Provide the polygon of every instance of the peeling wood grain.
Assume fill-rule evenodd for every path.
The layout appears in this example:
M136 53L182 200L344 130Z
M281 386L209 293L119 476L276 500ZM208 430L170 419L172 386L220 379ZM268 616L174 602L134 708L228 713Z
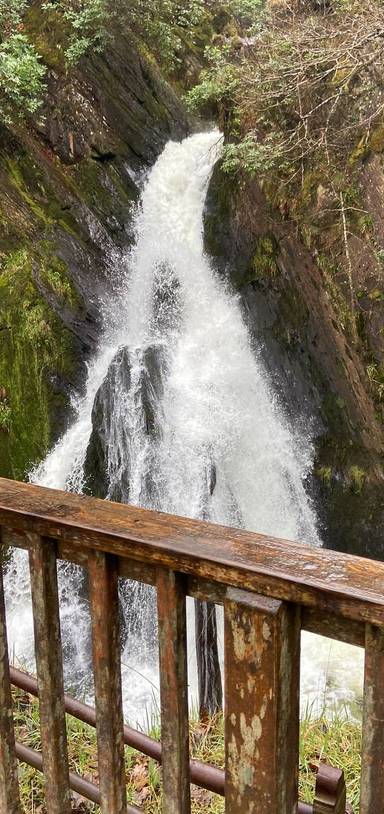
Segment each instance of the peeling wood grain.
M10 683L5 608L2 567L0 563L0 812L6 814L21 814L15 746L12 703Z
M226 814L258 814L263 811L272 814L292 814L297 811L298 791L299 695L300 629L299 609L278 601L237 590L229 589L225 606L225 666Z
M367 625L366 634L364 693L361 792L360 814L384 814L384 629L380 629Z
M187 658L186 610L185 597L185 579L170 570L158 568L157 584L161 705L161 724L163 783L163 814L190 814L190 782L189 749Z
M67 814L71 811L66 726L64 699L61 639L55 546L51 542L30 532L27 536L29 547L29 552L37 676L39 690L41 735L44 769L46 806L48 814Z
M118 564L115 557L98 552L94 552L89 555L89 588L92 631L96 713L96 721L101 802L101 814L126 814L127 808L126 795L124 751L124 729L122 700L119 625L118 582Z

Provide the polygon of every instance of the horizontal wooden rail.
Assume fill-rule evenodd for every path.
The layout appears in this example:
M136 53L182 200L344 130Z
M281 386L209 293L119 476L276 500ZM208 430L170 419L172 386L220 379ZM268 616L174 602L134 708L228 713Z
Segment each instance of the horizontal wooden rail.
M302 629L363 648L365 647L365 622L354 620L338 616L335 612L322 610L315 607L302 607ZM223 583L210 581L187 574L187 594L191 597L223 606L229 587ZM135 580L152 586L156 586L156 567L151 565L119 557L118 561L119 577ZM74 563L82 567L87 567L88 562L87 549L72 546L60 541L56 544L58 558ZM4 545L28 550L29 546L24 532L13 529L4 528L2 537Z
M0 524L15 530L36 533L64 544L67 555L73 551L73 561L85 563L88 550L98 550L144 564L163 567L216 583L240 588L345 618L381 626L384 622L384 564L362 558L200 521L183 518L36 486L0 479Z

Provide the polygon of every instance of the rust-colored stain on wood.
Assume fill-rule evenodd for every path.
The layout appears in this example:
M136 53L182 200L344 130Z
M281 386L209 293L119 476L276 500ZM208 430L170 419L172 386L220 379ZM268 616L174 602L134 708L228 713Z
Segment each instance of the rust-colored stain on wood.
M30 567L35 643L36 664L40 703L40 724L44 770L46 807L49 814L67 814L71 811L66 726L65 716L61 641L55 546L52 543L33 533L28 533Z
M160 686L161 696L161 725L163 776L163 814L190 814L190 782L189 749L187 658L186 614L185 601L185 581L182 576L166 569L159 568L157 578L157 592L159 639Z
M293 814L297 811L298 788L299 698L299 650L300 629L297 609L278 601L229 588L225 611L226 765L226 811L230 814L257 814L262 811L272 814Z
M70 544L73 550L79 552L83 549L100 550L133 560L169 568L173 570L280 599L359 621L364 621L380 626L384 624L384 563L277 539L254 533L123 505L27 484L23 484L0 478L0 523L15 530L29 530Z
M98 747L98 764L100 780L101 808L102 814L127 814L124 751L124 741L121 678L117 563L115 557L99 552L89 554L89 567L90 605L92 626L93 660L95 687L97 741Z
M366 635L364 691L363 726L362 759L360 814L384 814L384 630L367 625Z
M320 764L317 773L316 779L315 798L313 808L313 814L342 814L349 813L346 808L346 786L343 772L339 769L322 764Z

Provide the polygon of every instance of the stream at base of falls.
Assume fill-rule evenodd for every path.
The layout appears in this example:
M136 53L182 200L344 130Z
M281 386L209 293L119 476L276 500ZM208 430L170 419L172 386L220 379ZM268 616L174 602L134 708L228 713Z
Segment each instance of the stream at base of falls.
M96 494L105 498L305 542L321 546L321 531L304 485L312 467L312 439L294 430L271 388L257 348L252 348L238 298L214 272L203 249L203 211L210 175L223 147L219 131L192 135L180 143L169 142L144 183L135 223L136 245L117 267L112 295L104 305L104 330L98 352L89 367L85 393L74 405L76 417L72 425L30 477L33 482L52 487ZM157 635L154 590L135 583L121 581L123 694L126 720L146 726L158 705ZM321 711L323 706L346 705L357 715L362 689L363 655L358 649L306 633L302 637L302 705ZM90 631L86 581L81 568L61 562L59 580L66 689L79 697L92 698ZM6 574L6 600L11 661L33 671L33 631L26 552L16 551ZM189 610L189 655L191 703L197 698L193 637L193 613Z

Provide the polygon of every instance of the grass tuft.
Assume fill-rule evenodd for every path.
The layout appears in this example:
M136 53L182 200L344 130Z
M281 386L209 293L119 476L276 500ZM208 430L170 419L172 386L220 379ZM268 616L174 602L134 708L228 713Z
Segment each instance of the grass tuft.
M315 778L313 766L321 761L343 769L346 777L348 800L357 814L359 805L359 789L361 734L361 725L339 712L330 715L325 713L317 718L305 717L301 724L300 751L300 799L309 803L313 801ZM162 801L161 780L161 769L154 761L126 746L126 772L128 801L142 808L144 814L160 814ZM98 783L96 736L95 730L70 716L67 716L68 743L70 768L93 783ZM224 764L224 734L223 717L220 715L203 724L193 717L190 724L191 756L222 768ZM37 699L15 688L13 692L16 739L36 750L41 750L39 723L39 709ZM44 803L43 782L42 774L21 763L19 775L23 810L29 814L47 814ZM192 814L224 814L224 800L211 792L192 786ZM99 814L99 806L84 802L80 797L74 797L73 814ZM159 726L154 722L151 737L159 738Z

